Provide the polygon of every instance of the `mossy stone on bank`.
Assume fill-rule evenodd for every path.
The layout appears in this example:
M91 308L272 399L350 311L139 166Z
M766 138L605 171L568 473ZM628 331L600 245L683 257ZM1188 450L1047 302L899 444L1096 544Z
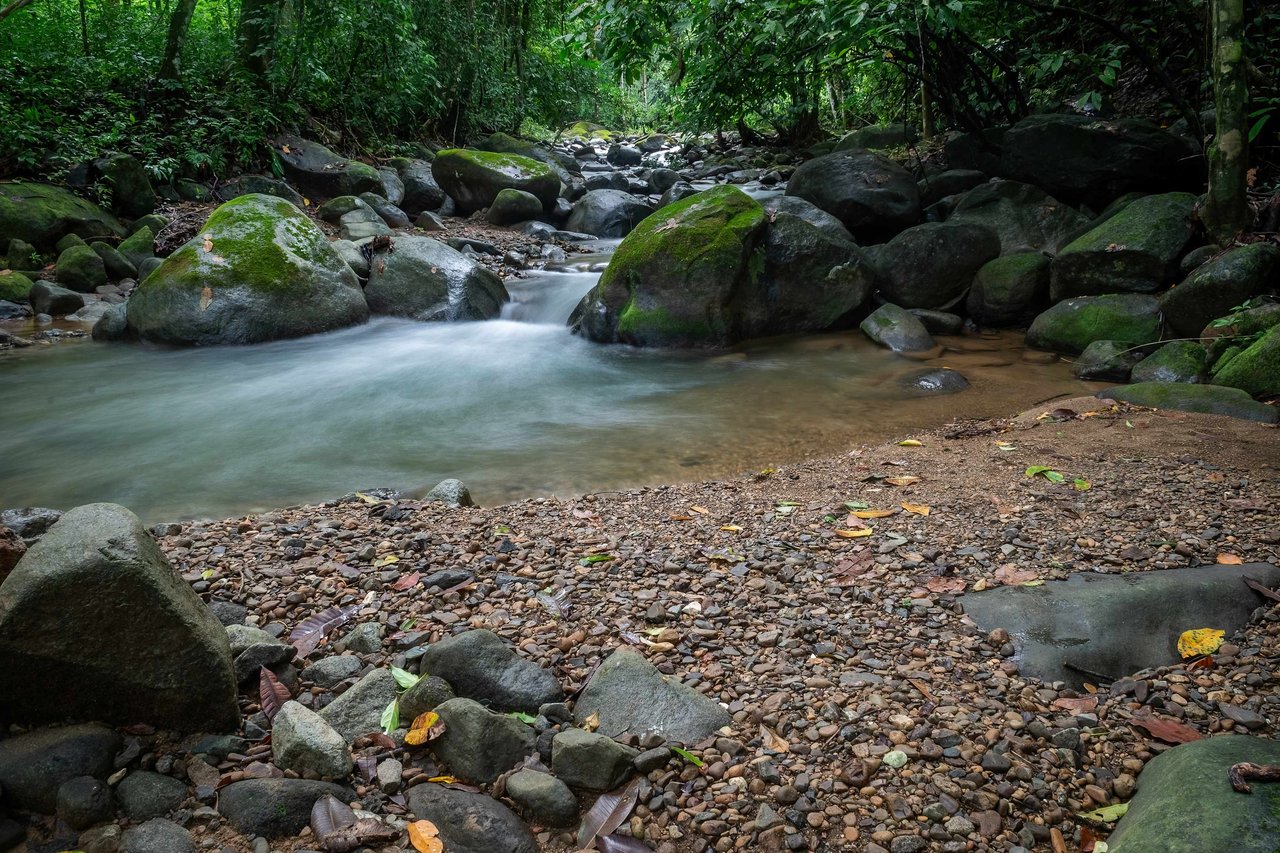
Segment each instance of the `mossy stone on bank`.
M1035 348L1069 354L1079 354L1091 343L1098 340L1130 340L1136 345L1158 341L1161 336L1161 318L1157 299L1153 296L1134 294L1110 294L1070 299L1060 302L1036 317L1027 332L1027 344Z
M1048 305L1050 258L1036 251L1022 251L991 260L980 268L974 277L967 301L968 314L979 324L998 327L1016 326L1028 323Z
M27 302L33 283L26 275L9 270L0 270L0 301L6 301L18 303L23 303Z
M432 174L439 185L466 213L491 206L500 191L508 188L526 191L537 197L546 210L553 206L560 190L560 179L547 164L520 155L460 149L446 149L437 153L432 163Z
M193 239L178 249L141 283L128 302L129 331L146 340L187 345L240 344L300 336L344 327L367 320L368 308L356 277L315 224L288 201L271 196L250 193L219 206Z
M1143 382L1108 389L1098 393L1098 397L1154 408L1222 415L1267 423L1276 423L1278 410L1272 407L1254 400L1246 393L1238 389L1217 385L1156 382Z
M18 239L34 245L39 251L48 252L53 250L58 240L69 233L88 238L125 235L125 229L115 217L88 201L60 187L32 182L0 182L0 244L7 244L10 240Z
M372 166L342 157L321 144L294 136L286 135L277 140L276 151L287 178L313 199L325 199L345 195L358 195L363 192L381 193L383 189L381 176Z
M58 257L56 273L57 281L64 286L82 293L92 293L96 287L106 284L108 279L106 267L103 258L88 245L74 245L62 251Z
M1089 344L1077 359L1073 367L1073 375L1080 380L1106 381L1127 381L1134 366L1142 360L1144 354L1127 341L1099 340Z
M1227 314L1250 298L1275 288L1280 270L1280 248L1271 243L1254 243L1243 246L1233 247L1199 266L1182 282L1161 297L1160 305L1171 331L1180 336L1188 337L1197 336L1204 327L1212 321Z
M1207 362L1207 354L1204 346L1192 341L1172 341L1162 346L1133 368L1130 379L1134 382L1159 382L1198 383L1202 381Z
M1280 326L1273 326L1255 342L1228 360L1220 360L1213 368L1214 383L1240 389L1256 397L1280 395Z

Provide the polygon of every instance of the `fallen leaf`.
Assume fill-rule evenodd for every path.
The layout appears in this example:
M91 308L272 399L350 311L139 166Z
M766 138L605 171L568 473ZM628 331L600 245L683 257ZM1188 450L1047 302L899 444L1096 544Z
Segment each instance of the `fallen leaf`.
M760 726L760 733L763 743L764 748L775 752L784 753L789 752L789 743L778 735L775 731L762 723Z
M399 562L399 558L393 554L388 554L374 561L373 567L379 568L394 564Z
M996 443L996 447L999 451L1008 452L1017 451L1017 446L1007 442L999 441Z
M845 538L860 538L869 536L873 534L873 528L863 528L861 529L835 529L834 533L838 536Z
M897 442L898 446L907 447L923 447L924 445L921 441L913 439L907 439Z
M1064 836L1061 830L1056 827L1050 828L1050 840L1053 853L1069 853Z
M929 516L931 509L929 505L905 503L905 502L900 504L903 509L910 513L922 516Z
M1269 599L1280 602L1280 594L1264 585L1252 578L1242 576L1242 579L1247 586Z
M675 521L692 521L692 516L669 513L669 519Z
M600 727L599 711L595 711L586 718L580 727L587 731L594 732Z
M601 795L595 802L584 817L577 836L577 843L580 848L588 850L593 849L599 836L611 835L626 819L634 808L638 799L640 783L643 777L637 777L623 787Z
M859 519L875 519L893 516L897 512L894 510L869 510L858 510L851 513L851 515Z
M920 477L907 475L905 476L889 477L884 479L885 482L891 485L903 487L919 482Z
M1194 729L1186 725L1168 719L1149 715L1135 715L1130 719L1131 724L1145 730L1152 736L1159 740L1169 743L1177 744L1186 743L1202 739L1202 735Z
M305 657L315 650L326 636L353 618L358 610L358 606L352 605L344 608L330 607L308 618L298 625L289 635L289 642L297 648L298 657Z
M355 824L356 818L350 806L330 794L326 794L315 802L311 810L310 823L311 830L322 846L326 846L327 839L336 832Z
M399 667L392 665L390 671L401 690L406 690L412 687L419 681L419 677Z
M931 702L935 701L934 697L926 684L919 679L907 678L908 682L916 688L927 701Z
M1243 559L1237 555L1225 552L1220 552L1216 558L1216 563L1222 565L1243 565Z
M1078 491L1088 491L1092 488L1090 481L1080 478L1073 479L1073 487Z
M953 594L963 592L966 587L966 582L962 578L952 577L934 577L925 583L925 586L929 591L940 594Z
M262 711L269 720L273 720L285 702L291 701L292 696L288 688L282 684L273 672L264 666L260 668L259 694Z
M1048 466L1037 465L1028 467L1025 472L1026 477L1033 477L1040 475L1052 483L1061 483L1065 481L1065 476L1059 472L1052 469Z
M392 589L399 591L407 590L417 585L421 578L420 572L414 572L410 574L403 576L392 585Z
M1111 823L1117 821L1124 816L1129 807L1129 802L1108 805L1088 812L1078 813L1078 816L1088 820L1104 823Z
M444 846L442 841L438 836L439 831L435 824L427 820L417 820L407 825L409 839L415 850L419 853L442 853Z
M723 531L734 532L739 532L743 529L740 526L731 524L722 526L719 529Z
M675 746L669 748L674 753L695 766L701 768L705 766L705 762L695 754L686 749Z
M1202 628L1185 631L1178 638L1177 649L1182 658L1187 658L1216 653L1223 643L1226 633L1221 629Z
M698 505L694 505L689 507L690 511L695 513L704 515L709 514L709 510L706 508Z
M202 249L206 253L212 253L213 249L212 236L210 232L203 235Z
M1056 699L1053 703L1054 707L1060 708L1077 713L1092 713L1097 707L1099 699L1095 696L1086 696L1084 697L1064 697Z
M205 311L210 307L212 299L212 289L207 285L202 288L199 303L200 310Z
M650 848L642 842L633 837L610 834L598 836L596 840L602 853L651 853Z
M1007 564L997 569L994 574L994 579L1004 585L1013 586L1037 579L1036 574L1032 571L1021 569L1012 564Z

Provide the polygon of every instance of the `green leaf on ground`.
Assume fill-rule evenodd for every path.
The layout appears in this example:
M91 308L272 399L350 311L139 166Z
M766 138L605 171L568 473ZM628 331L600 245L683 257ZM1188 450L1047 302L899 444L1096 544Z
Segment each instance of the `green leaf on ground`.
M693 753L683 748L682 747L670 747L671 751L678 755L686 761L700 768L705 767L705 762Z
M390 670L397 683L401 689L408 689L418 682L418 677L403 669L395 666L391 666Z

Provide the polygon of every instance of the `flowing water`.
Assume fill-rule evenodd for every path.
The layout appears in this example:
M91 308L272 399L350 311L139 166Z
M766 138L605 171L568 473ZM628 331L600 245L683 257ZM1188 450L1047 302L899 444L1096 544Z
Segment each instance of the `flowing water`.
M464 479L480 503L491 504L532 494L567 494L741 473L945 423L954 417L1003 415L1057 395L1091 392L1062 365L1022 361L1021 335L942 339L947 351L925 365L957 367L974 385L962 394L922 398L903 389L898 380L923 365L877 348L856 332L757 343L718 353L667 353L597 345L571 335L564 320L596 280L606 255L580 257L577 266L509 283L513 299L499 319L482 323L428 324L384 318L340 332L256 346L185 349L83 342L0 353L0 506L39 505L63 508L90 501L122 502L149 521L234 515L388 485L418 495L446 476Z

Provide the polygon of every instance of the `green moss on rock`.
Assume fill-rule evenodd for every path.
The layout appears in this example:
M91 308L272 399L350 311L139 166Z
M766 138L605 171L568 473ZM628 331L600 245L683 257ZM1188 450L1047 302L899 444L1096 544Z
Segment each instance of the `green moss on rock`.
M475 211L490 206L501 190L509 188L526 191L535 196L549 209L554 203L560 190L561 180L546 163L516 154L459 149L445 149L437 153L431 167L435 180L458 204L465 211Z
M1079 354L1091 343L1098 340L1124 340L1139 345L1158 341L1161 336L1161 318L1156 297L1136 294L1111 294L1070 299L1060 302L1036 317L1027 332L1027 343L1035 348L1070 354Z
M42 252L52 251L59 239L68 234L75 234L87 238L125 235L125 229L115 217L91 203L60 187L32 182L0 182L0 245L7 245L8 241L16 238L32 244Z
M1219 366L1215 366L1214 381L1218 384L1241 389L1256 397L1280 396L1280 326L1274 326L1253 344L1228 360L1219 362Z
M33 285L32 281L23 274L8 270L2 270L0 274L0 300L21 303L27 302L30 291Z

